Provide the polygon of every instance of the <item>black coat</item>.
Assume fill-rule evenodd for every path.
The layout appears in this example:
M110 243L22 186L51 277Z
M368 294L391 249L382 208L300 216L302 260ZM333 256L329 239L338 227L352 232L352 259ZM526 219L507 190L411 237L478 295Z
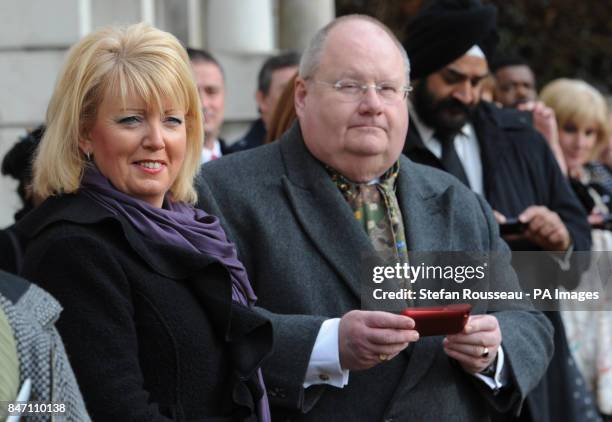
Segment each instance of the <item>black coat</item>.
M88 409L94 420L113 421L160 421L164 420L215 421L253 419L255 404L262 393L253 374L271 348L271 324L247 308L231 301L231 279L226 269L212 257L191 253L170 245L155 243L138 234L126 220L113 215L84 195L67 195L48 200L19 223L18 230L28 242L24 258L23 275L53 294L65 309L57 325L64 342Z
M543 205L558 213L570 233L575 251L589 251L591 246L590 228L584 210L558 165L545 140L530 124L526 114L515 110L501 109L484 102L479 105L472 121L480 147L483 171L484 195L492 208L510 218L516 217L530 205ZM546 313L555 328L555 353L548 372L537 387L527 398L527 408L533 421L580 420L587 406L573 400L575 379L579 376L573 367L566 363L571 359L562 322L558 313ZM588 262L584 255L572 254L570 270L565 270L546 253L536 255L514 254L513 263L523 286L554 287L560 285L573 290L579 282L581 273L586 269ZM403 152L414 161L444 170L442 162L427 149L414 125L410 126ZM508 242L513 251L539 251L540 247L526 241Z
M532 128L524 113L507 109L500 109L490 104L482 102L472 120L480 146L483 171L484 195L491 207L509 218L515 218L530 205L542 205L558 213L570 233L575 251L589 251L591 246L590 229L585 212L567 180L560 170L556 161L546 142L540 134ZM444 170L441 161L425 147L415 126L410 125L403 153L414 161ZM557 279L567 288L574 289L579 278L576 273L558 275ZM525 251L541 250L535 245L524 241L508 243L512 250Z
M13 274L17 274L21 259L21 251L19 241L12 225L0 231L0 269Z
M220 138L218 138L218 141L219 143L222 156L223 156L227 155L231 153L230 148L224 140Z
M228 153L232 153L246 150L254 148L263 145L267 132L263 120L260 118L253 122L248 131L243 138L239 139L228 148Z

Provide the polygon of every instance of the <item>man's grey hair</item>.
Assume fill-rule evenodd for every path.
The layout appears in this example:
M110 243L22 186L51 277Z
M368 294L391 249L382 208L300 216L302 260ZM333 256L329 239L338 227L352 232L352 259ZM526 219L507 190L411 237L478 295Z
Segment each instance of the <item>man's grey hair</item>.
M389 28L376 19L366 15L352 14L340 17L329 23L317 32L302 55L299 67L299 77L306 79L313 76L318 68L324 48L325 42L330 31L336 26L344 22L351 20L359 20L371 23L380 28L387 34L397 47L403 59L406 73L406 78L407 84L410 80L410 62L406 51L401 43Z

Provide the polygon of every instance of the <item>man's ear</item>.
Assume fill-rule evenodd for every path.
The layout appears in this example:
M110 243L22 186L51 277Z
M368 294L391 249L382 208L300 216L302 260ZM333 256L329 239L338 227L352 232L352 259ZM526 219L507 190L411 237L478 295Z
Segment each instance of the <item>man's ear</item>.
M256 102L260 113L265 112L266 112L267 104L265 100L266 100L266 96L261 90L257 90L255 97Z
M298 77L295 81L294 105L295 105L296 112L299 116L304 108L306 99L307 93L306 81Z

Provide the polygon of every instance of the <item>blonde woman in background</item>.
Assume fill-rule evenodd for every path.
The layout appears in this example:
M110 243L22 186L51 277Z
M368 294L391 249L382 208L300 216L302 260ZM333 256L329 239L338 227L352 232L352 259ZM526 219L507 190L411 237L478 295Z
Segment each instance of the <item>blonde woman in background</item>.
M612 176L605 165L595 160L608 143L609 132L608 125L608 112L605 100L598 90L582 80L561 78L553 81L544 87L539 98L555 111L558 125L559 141L568 169L568 175L575 190L589 215L589 222L596 227L604 222L610 213L610 205ZM608 310L611 298L607 297L602 305L602 310L584 311L573 303L565 303L563 315L569 344L578 364L597 399L600 411L608 418L612 417L612 312ZM592 231L593 251L612 251L612 235L610 231L596 229ZM597 268L592 268L583 277L583 281L577 290L594 290L597 286L592 284L597 278ZM596 254L594 258L601 256Z

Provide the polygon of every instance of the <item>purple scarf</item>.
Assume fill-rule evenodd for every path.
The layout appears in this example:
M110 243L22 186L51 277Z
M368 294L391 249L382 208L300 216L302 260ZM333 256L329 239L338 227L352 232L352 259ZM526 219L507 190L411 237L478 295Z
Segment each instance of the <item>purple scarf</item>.
M162 208L156 208L144 201L137 199L114 188L108 179L102 175L96 167L92 165L86 166L81 185L82 192L115 215L119 215L126 219L147 239L215 257L230 273L232 284L232 300L247 306L252 306L257 299L248 279L244 265L238 260L236 250L233 244L229 242L219 222L218 218L185 203L172 201L170 193L166 195ZM271 420L267 395L260 368L257 375L264 395L257 406L260 420L266 422Z
M144 201L137 199L118 190L93 166L87 166L81 184L84 193L115 215L120 215L129 221L138 232L148 239L161 243L173 245L180 248L214 257L230 271L232 285L232 297L234 301L250 307L257 299L251 286L243 264L238 260L236 250L233 244L229 242L219 222L218 218L184 203L172 201L169 194L166 195L162 208L157 208Z

